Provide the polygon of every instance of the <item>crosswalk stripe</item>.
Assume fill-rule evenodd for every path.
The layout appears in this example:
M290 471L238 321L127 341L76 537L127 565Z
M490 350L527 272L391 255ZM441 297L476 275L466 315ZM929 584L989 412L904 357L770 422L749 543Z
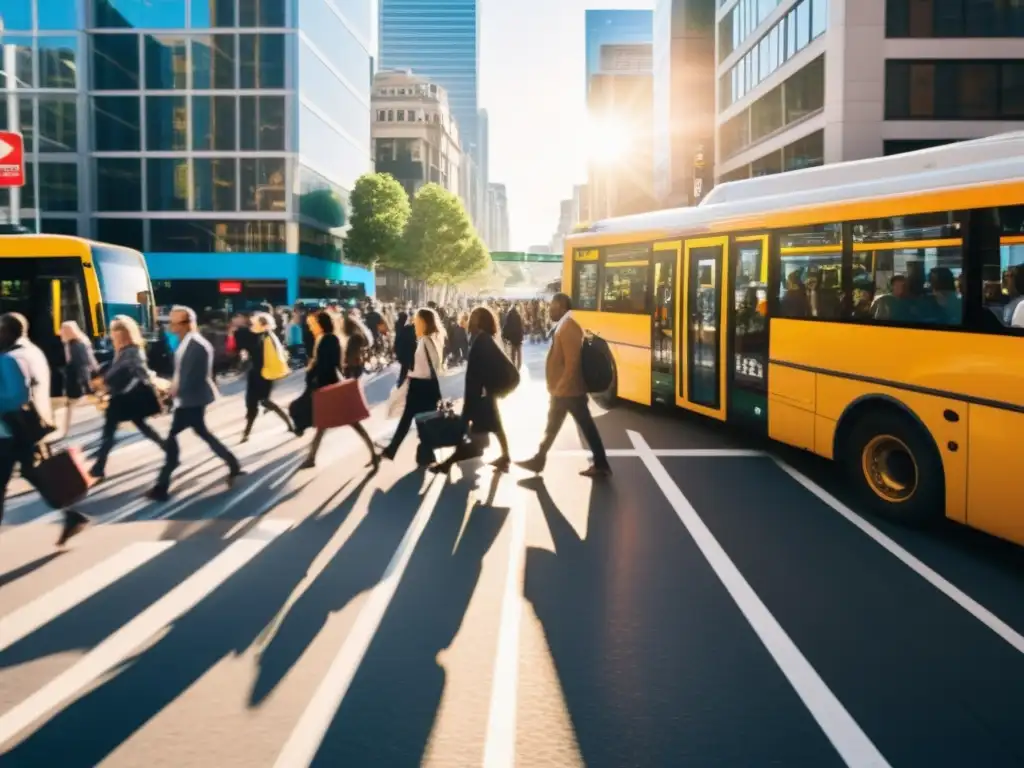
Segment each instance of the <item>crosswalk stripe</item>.
M228 547L196 572L94 648L71 667L0 717L0 745L4 745L24 730L76 696L100 677L121 663L150 638L184 614L255 557L272 541L291 526L283 521L265 521Z
M130 545L81 574L0 619L0 653L8 648L154 558L171 547L175 541L159 541L155 542L138 542Z
M414 550L435 508L445 484L445 478L434 477L417 512L379 582L371 591L338 653L299 720L275 763L275 768L299 768L310 765L315 757L324 736L344 698L395 593Z

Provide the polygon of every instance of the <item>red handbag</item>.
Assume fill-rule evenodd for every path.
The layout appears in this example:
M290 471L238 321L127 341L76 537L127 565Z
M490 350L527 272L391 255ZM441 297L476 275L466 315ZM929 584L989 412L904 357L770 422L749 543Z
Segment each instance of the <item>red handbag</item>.
M358 380L351 379L316 390L313 394L313 426L319 430L352 425L369 418L369 411L366 399Z
M64 509L84 498L95 481L88 471L84 454L79 447L73 447L47 456L24 475L39 492L41 496L52 509Z

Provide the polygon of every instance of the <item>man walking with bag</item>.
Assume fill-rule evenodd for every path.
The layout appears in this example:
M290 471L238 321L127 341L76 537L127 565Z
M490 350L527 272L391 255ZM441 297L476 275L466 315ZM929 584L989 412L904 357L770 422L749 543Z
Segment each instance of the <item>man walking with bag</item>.
M35 466L43 435L47 430L52 431L52 409L50 401L50 375L49 366L44 354L28 340L28 322L23 316L14 313L0 316L0 522L3 516L3 501L16 464L20 466L23 477L38 489ZM58 543L60 547L88 524L88 518L73 509L65 509L63 527Z
M600 435L589 409L587 389L582 370L581 353L584 337L582 328L571 315L571 300L566 294L558 293L552 299L550 305L550 317L556 324L546 363L547 388L551 396L547 424L541 444L534 458L516 463L521 467L536 473L542 472L546 463L546 456L564 423L566 416L571 414L593 454L595 464L580 473L584 477L599 478L610 476L611 471Z
M198 333L196 314L192 309L176 305L170 313L169 330L181 339L175 354L175 371L171 389L175 407L170 433L166 442L166 461L155 486L147 495L156 502L170 499L169 489L172 475L179 463L180 455L177 435L191 428L229 468L228 485L231 486L236 478L243 474L238 459L209 430L205 422L205 409L217 399L217 391L213 379L213 349L209 342Z

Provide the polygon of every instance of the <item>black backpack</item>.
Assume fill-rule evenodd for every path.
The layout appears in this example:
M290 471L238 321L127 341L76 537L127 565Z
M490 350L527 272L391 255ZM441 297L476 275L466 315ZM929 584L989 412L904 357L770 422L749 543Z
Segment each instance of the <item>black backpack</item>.
M600 337L589 333L584 339L581 352L581 361L582 373L588 393L604 393L612 386L614 375L610 349L606 341Z

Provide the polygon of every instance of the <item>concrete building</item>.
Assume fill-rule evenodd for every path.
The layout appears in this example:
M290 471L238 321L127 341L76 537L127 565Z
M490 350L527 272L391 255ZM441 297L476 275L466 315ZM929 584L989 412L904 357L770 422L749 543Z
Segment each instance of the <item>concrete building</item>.
M653 119L654 193L661 207L678 207L697 203L709 191L714 179L715 92L716 80L715 47L715 22L716 0L658 0L654 12L653 71Z
M373 121L371 133L376 171L389 173L402 184L411 199L424 184L433 182L462 197L468 210L467 194L471 191L469 185L464 184L462 154L458 125L451 114L445 89L414 73L405 71L380 71L374 76L372 100Z
M373 48L372 0L350 0L343 7L321 0L300 3L194 0L91 2L84 0L11 0L0 4L3 17L5 57L16 61L15 77L0 77L0 128L21 130L26 137L29 184L17 195L0 191L0 205L16 204L21 221L31 223L38 207L43 231L84 235L137 248L145 253L159 304L183 300L199 308L252 301L290 302L300 297L347 297L374 292L374 278L367 270L344 264L341 257L348 195L357 177L370 169L370 77Z
M476 156L478 136L478 107L479 40L478 3L474 0L380 0L379 17L380 65L381 69L410 69L445 88L449 95L451 109L462 131L463 150Z
M508 202L505 184L491 183L488 186L488 196L490 200L490 227L488 247L491 251L508 251L510 247Z
M555 253L561 253L563 250L565 237L572 232L574 224L573 217L574 201L570 199L560 201L560 213L558 225L550 243L550 252Z
M653 140L652 15L651 11L588 10L585 17L586 51L586 84L590 153L587 188L589 214L595 219L646 211L654 207L653 188Z
M1020 3L973 0L737 0L722 4L717 13L718 67L716 175L721 182L846 160L861 159L1020 129L1024 116L1024 7Z
M586 184L574 185L572 203L572 226L589 223L592 219L590 211L589 200L589 190Z

